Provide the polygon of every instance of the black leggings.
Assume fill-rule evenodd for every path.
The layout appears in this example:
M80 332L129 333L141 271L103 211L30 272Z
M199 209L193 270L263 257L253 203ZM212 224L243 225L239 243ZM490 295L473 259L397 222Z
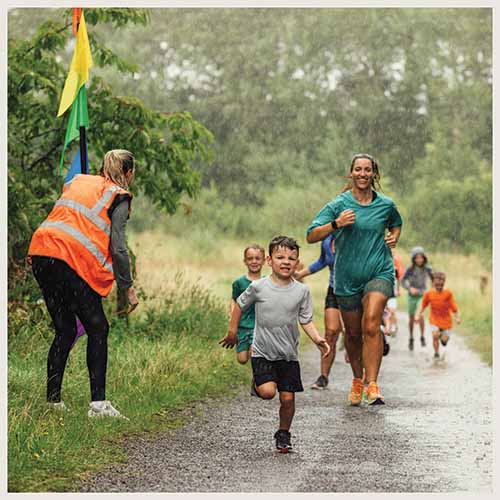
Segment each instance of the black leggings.
M69 352L77 334L76 319L77 315L85 329L88 336L87 349L87 364L89 372L91 393L91 401L105 400L105 390L107 359L107 341L109 326L102 305L102 297L96 292L63 261L55 258L39 256L32 256L32 267L34 275L42 291L44 299L53 322L56 334L48 354L47 373L47 400L51 402L59 402L61 398L61 389L64 372Z

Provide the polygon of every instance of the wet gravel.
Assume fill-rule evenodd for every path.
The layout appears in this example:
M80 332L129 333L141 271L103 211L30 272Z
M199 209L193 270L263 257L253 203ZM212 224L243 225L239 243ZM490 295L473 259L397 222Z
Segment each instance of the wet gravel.
M444 360L434 361L429 334L427 348L416 342L414 352L408 351L405 319L401 315L399 335L390 340L391 352L383 360L379 383L387 405L374 407L350 407L345 403L351 380L351 371L340 351L334 364L328 390L313 391L309 388L318 375L319 353L314 347L301 353L301 366L305 392L297 395L296 415L291 428L294 453L280 454L274 450L273 435L277 427L278 401L263 401L249 396L247 388L231 400L205 403L188 424L181 428L149 438L139 438L126 444L129 462L111 467L82 483L81 492L358 492L459 492L492 493L493 475L492 370L468 349L459 335L454 335L446 348Z

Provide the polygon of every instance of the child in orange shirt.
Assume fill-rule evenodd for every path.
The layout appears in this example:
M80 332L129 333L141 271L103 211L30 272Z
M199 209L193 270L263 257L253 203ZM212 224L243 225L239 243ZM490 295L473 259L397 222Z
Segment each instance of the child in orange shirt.
M452 311L458 325L461 321L460 315L452 293L449 289L444 288L446 277L445 273L441 272L434 272L432 275L432 288L424 293L420 310L414 319L417 321L422 317L424 309L430 304L431 310L429 320L432 331L434 354L434 358L439 359L439 340L444 347L447 343L451 332L452 322Z

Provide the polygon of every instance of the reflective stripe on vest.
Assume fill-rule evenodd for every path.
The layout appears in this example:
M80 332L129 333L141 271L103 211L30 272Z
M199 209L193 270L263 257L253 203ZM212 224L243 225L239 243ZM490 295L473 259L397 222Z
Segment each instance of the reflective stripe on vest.
M106 262L106 257L97 247L93 242L77 229L69 225L59 221L44 221L39 227L52 227L60 230L67 233L75 239L85 247L103 266L107 270L113 273L113 269L112 264Z
M72 209L80 213L84 216L91 222L98 227L103 231L109 236L111 232L111 228L107 221L100 217L98 214L100 210L96 213L95 208L91 209L84 205L78 202L72 200L66 199L59 199L55 204L55 206L64 206Z
M84 216L95 225L109 236L110 236L111 230L110 226L106 220L99 216L100 213L107 204L113 195L113 193L121 189L117 186L113 186L108 188L94 206L90 209L86 206L73 200L65 199L59 199L55 204L55 206L64 206L72 209L78 212Z

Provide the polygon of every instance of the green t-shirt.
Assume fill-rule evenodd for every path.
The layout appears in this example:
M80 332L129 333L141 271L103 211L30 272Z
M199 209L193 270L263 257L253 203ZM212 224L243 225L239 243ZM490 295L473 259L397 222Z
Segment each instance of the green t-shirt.
M243 275L238 278L232 283L232 298L236 301L241 294L245 291L252 282L246 275ZM246 311L242 313L239 324L238 329L254 329L255 325L255 308L253 304Z
M355 223L349 226L345 226L335 231L335 281L334 294L341 296L348 296L362 293L366 283L374 279L385 279L394 285L394 266L391 252L384 240L385 230L402 226L402 219L392 199L377 192L374 200L369 205L361 205L353 196L351 191L346 191L335 198L324 206L318 213L307 230L307 235L315 228L330 222L337 218L343 210L353 209L356 215Z

